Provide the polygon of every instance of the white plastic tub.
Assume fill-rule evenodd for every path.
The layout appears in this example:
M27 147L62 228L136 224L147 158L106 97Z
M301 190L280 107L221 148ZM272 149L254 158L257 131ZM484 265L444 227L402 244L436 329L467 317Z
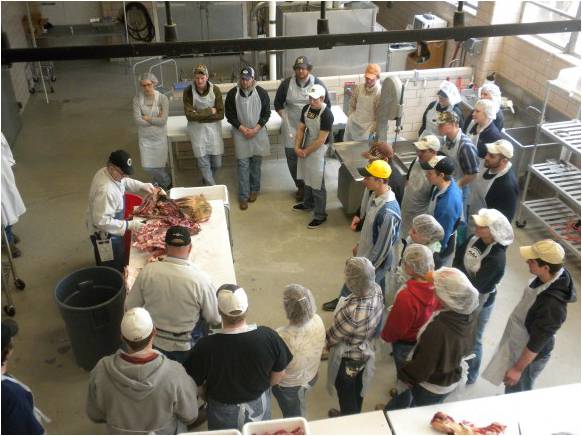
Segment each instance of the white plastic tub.
M299 427L303 430L303 434L309 434L308 422L303 417L298 417L294 418L276 419L266 421L246 423L243 427L242 435L263 435L266 433L272 433L280 430L284 430L290 432L298 427Z

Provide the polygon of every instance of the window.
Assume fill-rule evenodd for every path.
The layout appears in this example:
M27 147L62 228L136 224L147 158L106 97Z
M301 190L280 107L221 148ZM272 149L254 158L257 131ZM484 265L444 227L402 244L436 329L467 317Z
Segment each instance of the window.
M477 14L478 4L479 2L476 0L471 0L467 1L463 1L463 10L468 13L475 16ZM458 6L458 1L451 0L447 0L447 2L455 7L455 10Z
M580 18L580 2L574 1L523 1L520 23L524 23L550 21L556 21ZM567 53L580 55L580 43L578 39L579 32L574 32L570 33L537 34L533 36Z

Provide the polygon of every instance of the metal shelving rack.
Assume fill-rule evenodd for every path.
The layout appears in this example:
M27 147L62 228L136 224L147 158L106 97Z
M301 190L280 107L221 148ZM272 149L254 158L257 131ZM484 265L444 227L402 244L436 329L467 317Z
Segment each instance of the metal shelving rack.
M572 156L577 156L579 162L582 155L582 138L581 131L582 125L579 119L560 122L544 123L545 115L551 91L564 90L556 81L548 81L545 99L540 122L537 127L535 145L532 153L521 202L516 219L516 226L523 227L527 224L523 217L523 209L527 210L531 215L543 223L554 237L559 240L579 257L581 256L580 228L581 198L581 188L582 174L580 168L571 162ZM540 132L547 134L562 145L561 152L558 159L551 159L541 163L535 163L535 156ZM542 181L554 191L555 196L548 198L527 200L528 189L532 176Z

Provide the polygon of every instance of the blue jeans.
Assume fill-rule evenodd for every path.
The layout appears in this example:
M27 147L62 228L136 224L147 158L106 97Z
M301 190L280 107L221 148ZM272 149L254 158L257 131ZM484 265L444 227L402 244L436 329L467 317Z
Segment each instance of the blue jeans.
M309 209L313 209L313 219L323 220L327 218L326 207L326 197L327 197L324 180L322 180L321 190L313 189L312 187L305 185L304 190L303 204Z
M172 181L167 168L165 167L160 167L156 168L143 168L152 178L153 182L165 190L169 189L172 185Z
M12 225L10 225L5 227L5 233L9 244L13 244L14 242L14 235L12 229ZM3 240L2 242L4 242Z
M406 363L407 359L415 345L414 343L410 343L400 342L396 342L392 343L393 354L393 358L395 363L396 369L399 370Z
M118 270L123 274L125 265L125 248L124 241L123 237L119 236L111 236L111 240L113 255L113 260L107 261L102 262L98 251L97 244L97 238L95 235L91 235L90 237L94 250L95 261L97 266L102 266L111 267Z
M393 398L384 408L385 411L395 410L412 407L418 407L442 403L448 394L436 394L429 391L418 385L414 385L414 386Z
M254 192L258 193L260 191L261 173L261 168L262 156L251 156L253 157L242 159L237 159L238 179L238 189L239 193L238 196L239 200L244 201L248 200L250 193Z
M272 387L272 391L278 403L284 418L297 417L306 417L307 401L307 393L309 389L303 386L284 387L278 385ZM314 379L309 382L310 387L314 385L317 379L317 375Z
M214 179L216 172L222 165L222 155L206 155L201 157L197 158L197 164L203 178L203 183L208 186L216 185L215 179Z
M304 180L297 180L297 166L298 158L295 152L294 148L285 148L285 152L287 163L289 170L291 176L296 187L299 188L304 186Z
M208 405L208 430L237 429L241 431L244 424L248 422L256 421L271 420L271 398L270 389L258 399L242 404L229 404L219 402L210 398L207 399ZM249 406L250 410L241 410L241 406Z
M473 352L476 356L468 361L468 378L467 383L471 384L475 383L479 375L479 371L482 357L482 341L484 330L493 310L495 303L481 309L476 327Z
M167 357L172 360L181 364L182 364L186 361L188 356L190 352L190 350L186 351L167 351L157 347L153 347L159 351Z
M347 359L343 358L341 362L335 382L335 386L338 396L341 416L360 413L362 409L363 398L361 394L363 383L363 375L365 368L365 363L360 363Z
M550 357L550 352L540 357L528 365L522 373L521 377L517 384L513 386L505 386L505 392L506 394L519 392L532 390L534 385L535 380L539 375L546 365Z

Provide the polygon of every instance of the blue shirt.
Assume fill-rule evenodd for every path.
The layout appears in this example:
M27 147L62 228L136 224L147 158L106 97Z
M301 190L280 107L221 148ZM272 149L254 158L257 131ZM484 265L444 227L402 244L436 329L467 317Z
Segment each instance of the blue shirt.
M31 393L19 384L9 379L4 378L1 383L1 434L44 434L44 429L34 415L33 397Z
M444 192L440 191L434 185L431 195L431 202L436 202L433 214L434 217L444 229L444 236L441 242L441 254L445 252L451 235L453 234L458 223L462 218L462 192L453 177L449 186Z

